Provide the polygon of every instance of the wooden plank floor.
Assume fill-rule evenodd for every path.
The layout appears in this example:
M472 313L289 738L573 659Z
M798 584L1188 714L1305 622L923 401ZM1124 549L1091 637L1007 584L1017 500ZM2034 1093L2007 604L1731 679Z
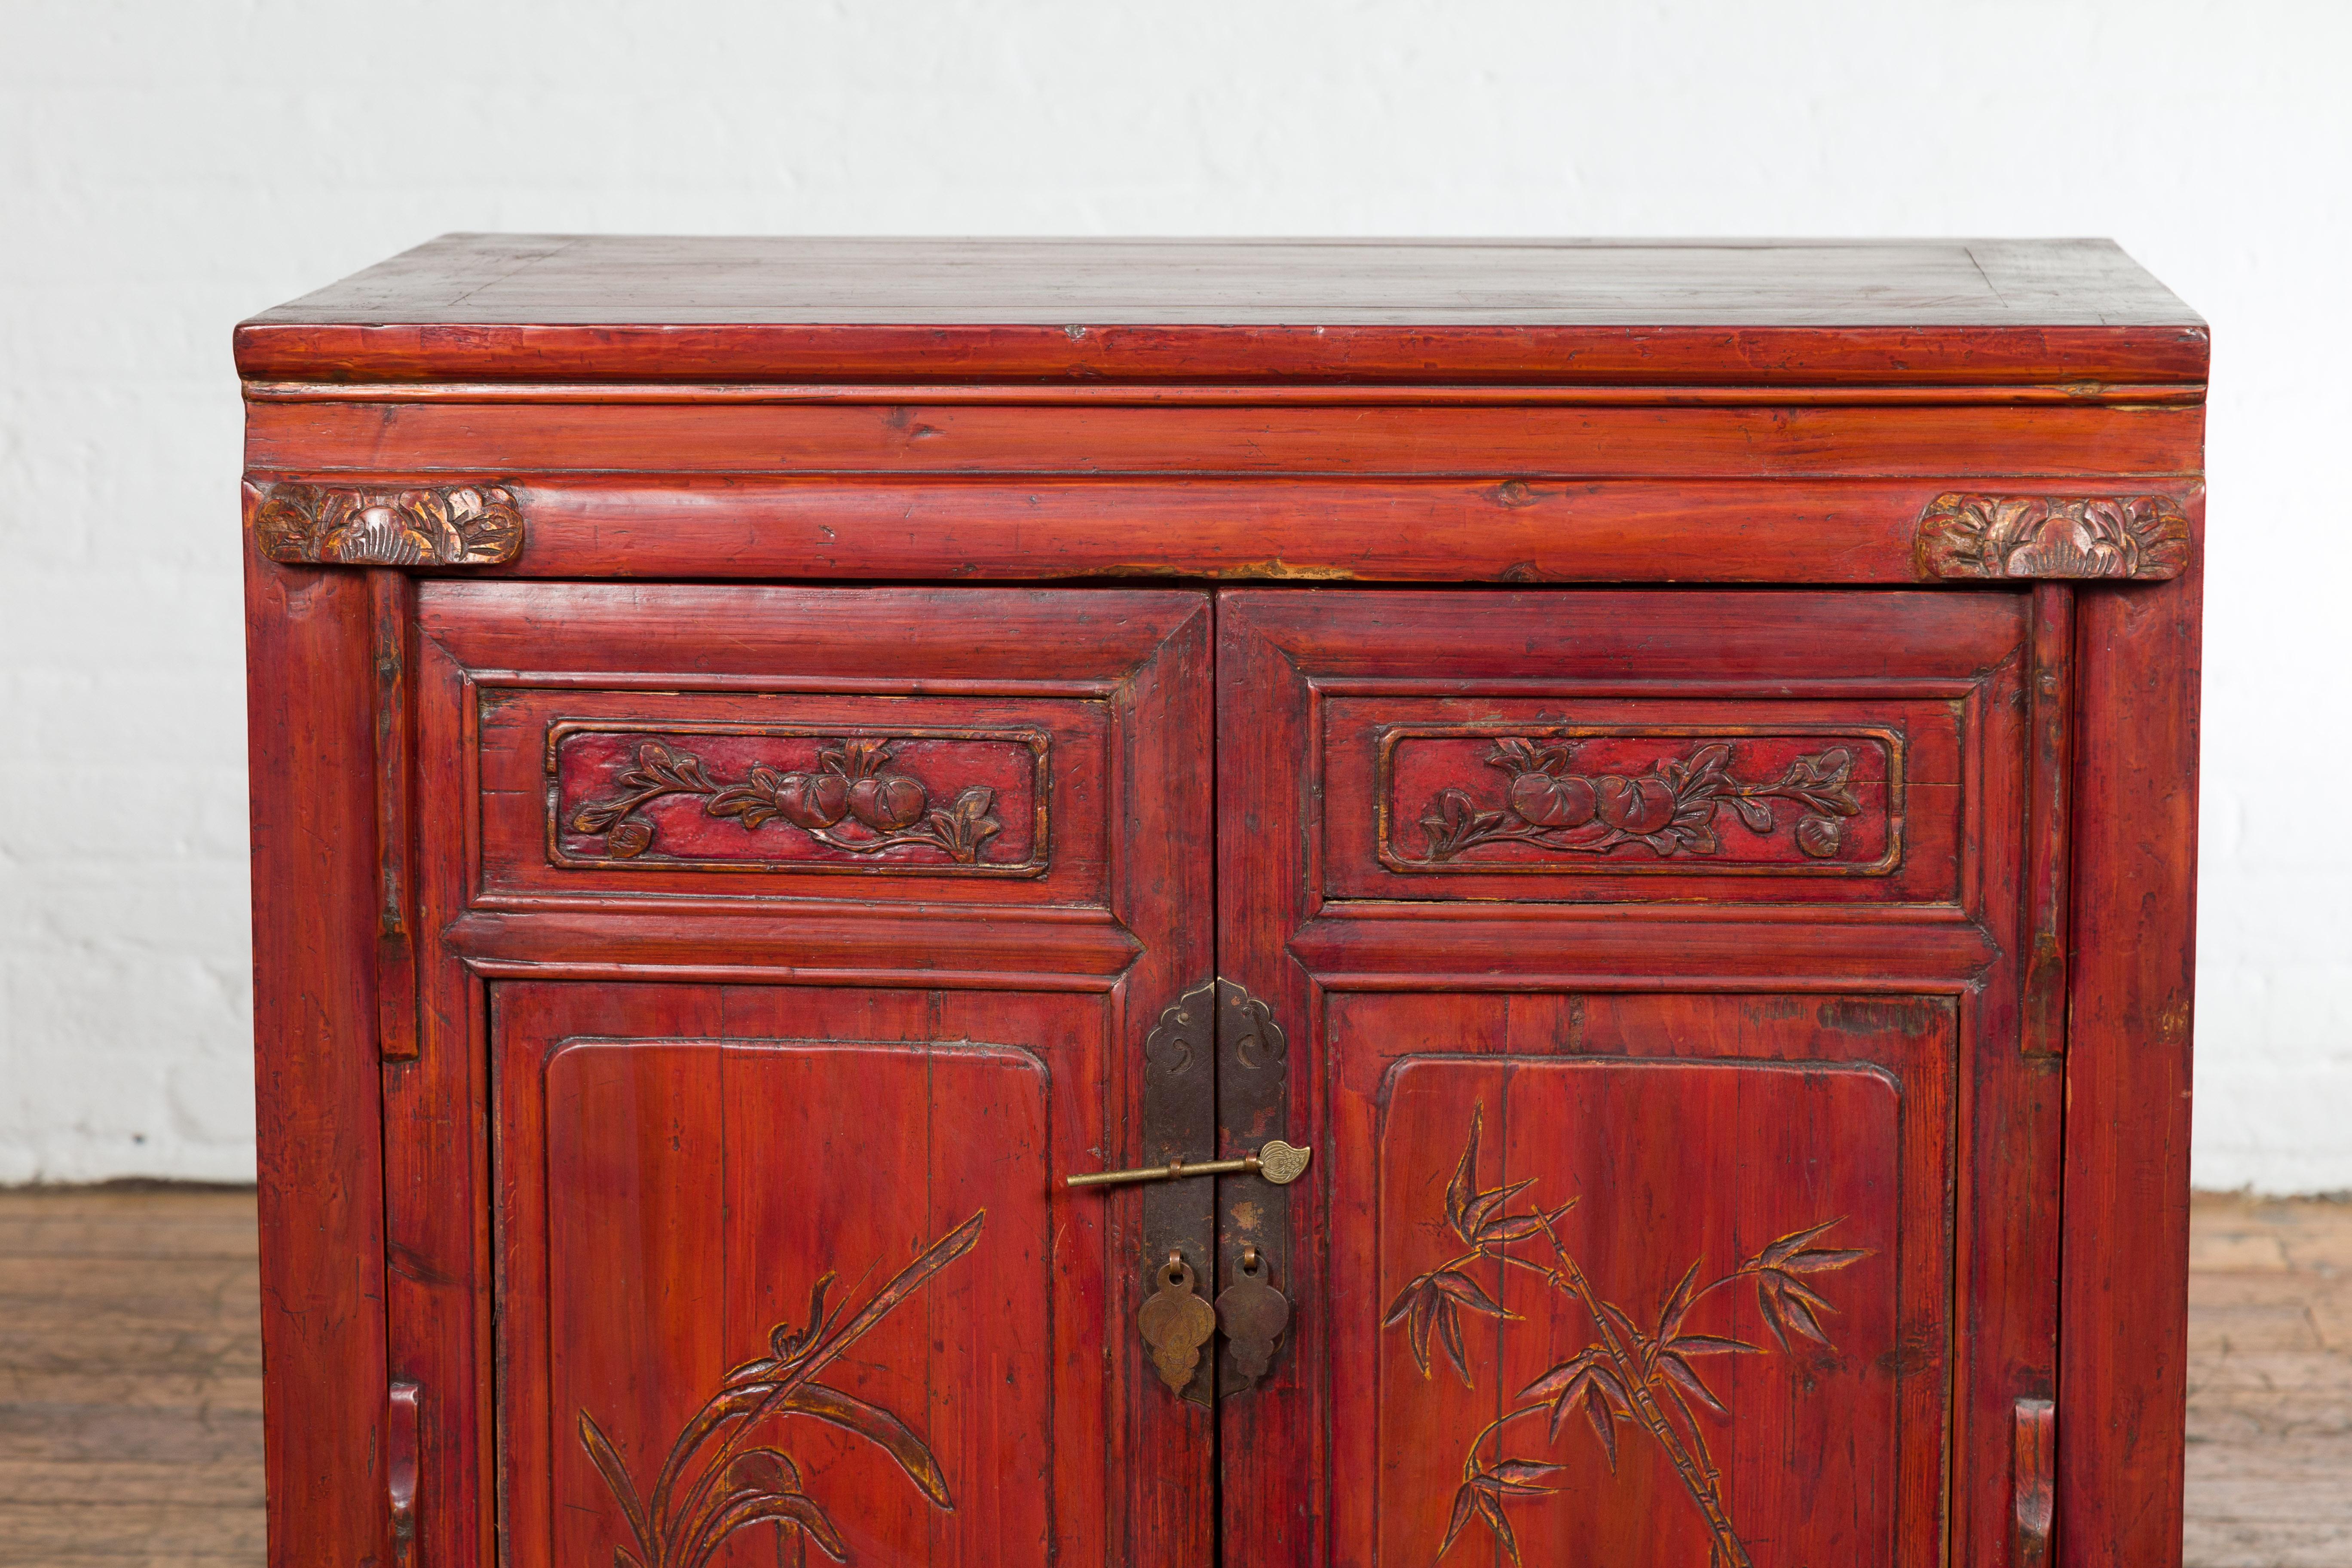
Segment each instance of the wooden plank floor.
M257 1297L251 1194L212 1191L0 1190L0 1568L168 1568L260 1563L263 1545ZM2352 1568L2352 1203L2263 1203L2213 1196L2198 1200L2193 1218L2187 1562L2190 1568Z
M2187 1561L2194 1568L2342 1568L2352 1563L2352 1203L2261 1203L2216 1195L2199 1198L2192 1211Z
M0 1189L0 1565L48 1568L259 1564L263 1550L258 1311L254 1205L250 1193L175 1190Z

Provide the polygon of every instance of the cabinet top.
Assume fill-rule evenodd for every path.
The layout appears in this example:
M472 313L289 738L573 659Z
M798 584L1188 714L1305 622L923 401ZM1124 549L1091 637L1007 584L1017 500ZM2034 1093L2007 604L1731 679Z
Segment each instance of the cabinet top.
M2209 341L2201 320L2108 240L1283 240L700 237L448 235L241 324L236 338L240 372L261 381L1057 382L1062 381L1706 384L2176 383L2204 379Z

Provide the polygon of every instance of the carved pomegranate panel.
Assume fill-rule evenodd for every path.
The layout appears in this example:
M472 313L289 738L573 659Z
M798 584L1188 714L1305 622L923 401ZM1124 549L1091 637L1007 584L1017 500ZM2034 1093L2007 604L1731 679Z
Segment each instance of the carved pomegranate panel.
M567 721L551 725L547 744L550 859L558 866L617 865L929 874L1037 876L1046 868L1049 738L1042 731L911 730L886 735L799 728L661 727Z
M1391 870L1412 872L1540 871L1887 874L1901 859L1904 740L1893 730L1774 731L1737 728L1487 725L1389 726L1379 732L1380 859Z

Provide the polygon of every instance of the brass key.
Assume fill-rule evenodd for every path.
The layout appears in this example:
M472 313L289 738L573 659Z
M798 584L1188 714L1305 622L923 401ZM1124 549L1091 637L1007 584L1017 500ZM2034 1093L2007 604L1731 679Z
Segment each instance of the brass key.
M1277 1139L1265 1142L1256 1153L1240 1158L1190 1163L1175 1161L1160 1166L1069 1175L1065 1181L1069 1188L1176 1179L1234 1173L1254 1173L1276 1184L1288 1184L1305 1172L1311 1157L1311 1149L1294 1146Z

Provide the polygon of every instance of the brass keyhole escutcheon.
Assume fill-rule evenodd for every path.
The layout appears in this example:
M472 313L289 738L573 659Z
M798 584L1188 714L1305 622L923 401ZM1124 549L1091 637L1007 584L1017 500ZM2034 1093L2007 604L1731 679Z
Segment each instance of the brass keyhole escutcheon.
M1289 1319L1291 1307L1286 1296L1272 1285L1269 1264L1255 1247L1245 1248L1237 1263L1237 1278L1217 1297L1214 1314L1225 1336L1231 1368L1246 1387L1265 1376Z
M1200 1363L1202 1350L1218 1328L1217 1311L1195 1292L1196 1275L1180 1254L1172 1253L1156 1273L1156 1289L1139 1311L1138 1326L1149 1349L1158 1375L1170 1390L1181 1395L1192 1382Z

